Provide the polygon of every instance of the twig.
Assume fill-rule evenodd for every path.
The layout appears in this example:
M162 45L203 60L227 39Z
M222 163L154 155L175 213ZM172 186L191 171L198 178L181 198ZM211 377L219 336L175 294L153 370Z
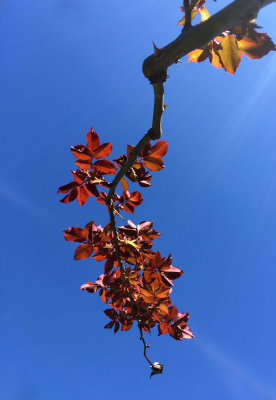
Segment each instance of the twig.
M107 204L110 216L110 220L111 226L113 232L115 248L115 252L117 260L119 264L120 269L123 276L125 279L125 270L126 272L125 266L124 266L120 257L119 241L118 234L116 227L115 217L114 214L112 206L113 205L109 203Z
M183 5L185 13L185 23L183 28L183 32L184 31L188 30L191 26L191 10L192 12L190 5L190 1L188 0L183 0Z
M136 161L137 157L140 152L146 145L149 141L153 139L152 134L151 136L151 131L148 131L135 147L132 151L128 161L123 166L118 173L114 179L110 186L109 192L106 199L106 205L110 205L113 196L116 188L121 179L127 171L134 163Z
M162 133L161 124L162 115L164 111L164 106L163 102L164 98L164 87L162 82L154 84L153 83L154 95L154 107L152 125L152 136L155 140L160 138Z
M144 347L144 353L143 351L144 356L148 362L151 366L152 367L153 367L153 363L151 362L147 356L146 352L149 347L149 345L147 345L144 338L142 329L140 323L139 319L138 321L137 319L138 325L138 326L140 333L140 340L142 340Z

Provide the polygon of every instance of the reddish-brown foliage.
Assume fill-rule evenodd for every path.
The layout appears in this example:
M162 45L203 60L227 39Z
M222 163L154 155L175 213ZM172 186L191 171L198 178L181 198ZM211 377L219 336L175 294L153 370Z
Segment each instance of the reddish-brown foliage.
M120 329L127 332L137 320L144 346L144 355L152 367L152 375L163 372L163 364L151 363L146 354L147 346L143 337L143 332L149 332L157 325L159 336L168 333L173 339L180 340L194 336L187 325L190 313L179 313L177 307L172 304L170 296L174 280L184 274L182 270L172 265L171 255L164 257L157 251L152 251L153 241L161 234L153 228L153 222L143 221L136 225L131 221L121 227L116 225L115 216L123 212L134 213L136 207L144 201L139 190L130 191L129 186L134 183L138 183L140 187L149 187L152 176L148 171L161 171L164 167L163 157L168 150L168 143L160 139L153 146L148 142L131 164L129 159L135 147L128 145L126 153L110 161L106 159L112 151L112 143L100 143L98 134L91 128L86 135L86 145L79 144L70 148L76 158L75 165L79 168L71 171L74 181L59 187L58 192L66 195L59 201L67 203L77 200L80 205L84 205L90 196L95 197L99 203L105 205L110 215L111 222L104 227L96 225L94 221L88 222L84 228L72 227L64 231L65 240L78 243L74 256L75 261L90 258L104 263L103 272L94 283L89 281L82 285L81 289L91 293L98 292L103 302L110 307L104 311L110 321L105 325L105 329L114 329L114 334ZM266 33L258 33L256 24L249 22L242 22L241 24L211 40L205 47L190 52L188 56L189 62L201 62L208 59L213 66L224 69L234 75L243 55L253 59L264 57L269 51L275 50L275 45ZM189 22L199 15L202 23L211 16L204 6L206 0L198 0L191 3ZM124 167L125 171L120 180L122 191L115 194L109 175L115 175ZM179 25L185 25L186 20L185 16L179 21ZM112 196L107 193L111 189ZM184 6L180 9L185 12Z
M187 327L188 314L179 314L176 307L172 305L170 297L174 280L178 278L183 274L182 270L172 265L172 260L171 256L163 258L159 252L152 250L153 242L160 234L153 227L153 222L143 221L136 226L130 219L127 224L117 227L117 237L120 262L117 257L114 235L110 222L103 228L91 221L84 228L72 227L64 231L65 240L79 243L75 251L74 259L79 260L91 257L97 261L104 261L104 271L94 283L89 281L80 288L92 293L98 292L103 302L111 307L104 312L111 321L104 328L109 329L114 328L115 333L120 329L124 331L129 330L135 321L139 321L139 328L148 333L156 324L160 335L169 332L172 337L178 340L194 337ZM95 196L99 203L106 205L107 191L99 191L100 187L108 189L110 185L105 179L105 175L113 174L127 162L134 147L127 145L127 155L123 154L112 162L105 159L110 153L112 149L112 143L106 143L101 146L97 133L91 129L86 136L87 146L79 145L71 147L72 154L79 159L75 163L81 168L72 172L74 181L59 188L58 193L68 193L61 201L66 203L76 199L81 206L86 202L89 196ZM150 175L147 170L158 171L164 168L162 157L167 153L168 143L160 139L152 147L149 143L140 153L137 159L125 175L132 182L137 182L142 186L149 186ZM129 184L125 177L121 179L122 189L122 194L115 193L112 198L112 207L115 214L123 211L134 213L135 208L143 202L140 191L128 192Z

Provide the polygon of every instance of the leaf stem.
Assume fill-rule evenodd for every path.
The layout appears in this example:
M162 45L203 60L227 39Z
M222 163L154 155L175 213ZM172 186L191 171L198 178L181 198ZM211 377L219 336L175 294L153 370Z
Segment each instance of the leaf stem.
M137 319L138 325L138 326L140 333L140 340L142 340L144 346L144 350L143 354L146 359L151 366L152 367L153 367L153 363L151 362L147 356L146 351L147 353L147 348L149 347L146 343L144 338L142 329L140 323L139 319L138 321Z
M116 188L121 179L127 171L134 163L136 161L137 157L140 152L146 145L149 141L153 139L151 130L149 130L138 143L132 151L130 156L127 162L123 166L118 173L112 182L109 189L109 192L106 199L106 205L110 205L113 196Z

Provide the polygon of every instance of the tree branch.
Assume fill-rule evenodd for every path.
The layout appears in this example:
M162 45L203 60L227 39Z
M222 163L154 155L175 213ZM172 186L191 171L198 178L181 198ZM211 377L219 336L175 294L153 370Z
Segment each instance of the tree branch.
M204 22L192 27L188 30L181 33L175 40L159 50L159 52L150 56L144 60L143 67L143 72L145 76L152 83L165 82L167 75L167 70L170 65L178 62L178 60L190 52L205 45L216 36L238 24L245 20L250 20L256 17L260 9L267 5L276 1L276 0L236 0Z
M191 13L192 9L190 7L190 1L188 0L183 0L183 5L185 13L185 24L183 30L185 31L189 29L190 29L191 25Z
M140 152L146 145L149 141L153 139L152 132L150 129L138 143L132 151L128 161L127 162L120 170L114 179L110 186L108 196L107 194L106 203L107 205L111 204L111 201L114 194L116 188L121 179L127 171L133 164L136 160L138 155Z

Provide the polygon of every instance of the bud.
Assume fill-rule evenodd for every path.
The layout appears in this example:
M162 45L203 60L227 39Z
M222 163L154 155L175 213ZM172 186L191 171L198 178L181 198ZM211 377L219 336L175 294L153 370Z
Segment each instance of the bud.
M152 371L150 377L150 379L153 375L157 374L161 374L163 371L164 367L165 366L161 364L158 362L154 362L152 366L151 367Z

